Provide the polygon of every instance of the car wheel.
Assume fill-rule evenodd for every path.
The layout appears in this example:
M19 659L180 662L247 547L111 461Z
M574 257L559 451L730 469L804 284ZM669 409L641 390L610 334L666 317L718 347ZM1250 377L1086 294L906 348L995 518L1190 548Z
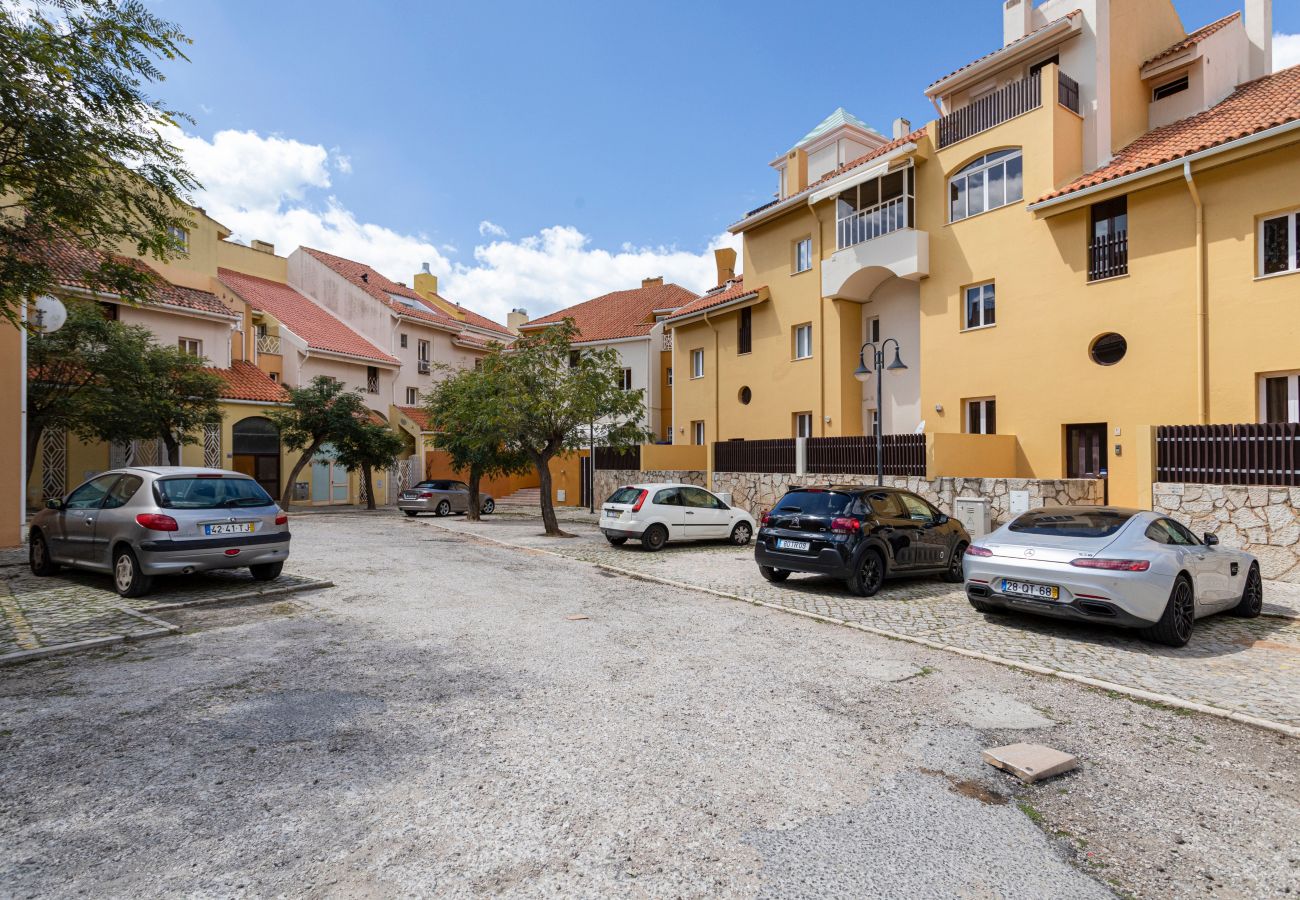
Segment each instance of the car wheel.
M123 546L115 552L113 560L113 577L115 590L121 596L127 598L139 597L148 593L152 585L152 578L141 571L137 558L130 548Z
M949 566L943 577L944 581L950 583L962 583L964 579L962 564L963 556L967 545L964 541L958 543L954 549L953 556L949 562Z
M649 527L642 536L641 541L644 548L652 552L656 552L662 549L666 544L668 540L668 533L666 528L662 525L657 524Z
M414 510L403 510L406 516L413 518L418 515L418 511Z
M435 515L439 517L444 517L450 514L451 509L449 501L444 500L439 503L435 509Z
M749 544L752 538L753 532L752 527L746 522L743 521L736 524L733 528L730 537L731 543L738 546L744 546Z
M493 513L495 509L495 503L493 499L490 498L483 502L481 509L481 513L485 515L489 515Z
M622 546L627 542L628 538L624 536L607 536L607 540L611 546Z
M886 570L884 559L878 550L869 547L863 553L858 563L856 571L848 580L848 585L851 591L863 597L871 596L877 593L883 584Z
M260 581L271 581L278 577L281 573L284 565L283 561L259 564L249 566L250 573L255 580Z
M1184 647L1190 640L1194 629L1195 611L1195 600L1193 584L1186 576L1180 576L1175 582L1161 618L1153 625L1140 630L1141 636L1151 641L1174 647Z
M1257 564L1252 563L1251 567L1248 573L1242 597L1237 605L1230 611L1233 615L1244 618L1254 618L1259 616L1262 610L1263 596L1262 578Z
M764 579L770 582L777 583L783 582L790 576L791 572L787 570L782 570L766 566L759 566L760 573Z
M49 556L48 546L42 534L38 531L33 531L30 538L29 547L29 563L32 573L37 576L48 576L56 574L60 568L59 564L52 561Z

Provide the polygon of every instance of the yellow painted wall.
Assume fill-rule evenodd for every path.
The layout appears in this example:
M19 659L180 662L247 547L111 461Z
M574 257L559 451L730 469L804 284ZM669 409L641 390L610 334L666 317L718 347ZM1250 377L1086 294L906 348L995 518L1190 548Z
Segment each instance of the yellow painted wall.
M986 435L946 433L938 433L927 436L927 474L929 478L946 477L978 477L982 478L1015 477L1019 475L1017 438L1013 435L1005 434Z
M537 488L540 481L535 470L530 470L522 474L485 479L481 482L480 489L498 499L524 488ZM425 450L425 479L443 478L461 480L466 480L468 473L454 469L446 452L439 450Z
M707 447L681 443L672 445L650 444L641 446L641 471L705 470L707 466Z
M1150 87L1139 78L1142 64L1183 38L1186 33L1171 0L1123 0L1109 3L1111 106L1111 147L1116 152L1147 131L1149 119Z
M219 241L216 245L215 259L218 266L262 278L287 284L287 258L226 241Z

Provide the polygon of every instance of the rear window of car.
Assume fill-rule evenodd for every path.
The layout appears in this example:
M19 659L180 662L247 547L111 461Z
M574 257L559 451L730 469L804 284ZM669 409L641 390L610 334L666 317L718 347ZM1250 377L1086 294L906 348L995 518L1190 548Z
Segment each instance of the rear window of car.
M640 488L630 487L624 487L617 490L610 496L606 502L613 503L626 504L635 503L641 492Z
M854 498L850 494L828 491L791 491L784 496L776 507L777 511L803 514L813 516L836 516L841 515Z
M1087 538L1101 538L1115 535L1132 517L1132 513L1107 510L1086 511L1082 510L1048 510L1027 511L1011 523L1009 530L1015 533Z
M226 478L177 477L157 480L154 485L155 494L160 506L175 509L208 509L256 507L274 505L274 501L256 481L244 478Z

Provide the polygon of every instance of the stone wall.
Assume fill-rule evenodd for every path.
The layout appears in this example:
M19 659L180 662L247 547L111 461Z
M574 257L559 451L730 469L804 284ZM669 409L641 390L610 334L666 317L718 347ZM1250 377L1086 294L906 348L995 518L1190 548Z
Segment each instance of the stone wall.
M595 498L598 504L604 501L619 487L641 483L677 483L697 485L703 487L706 483L705 472L696 470L670 470L650 471L628 470L597 470L595 474Z
M1243 549L1258 557L1263 577L1300 583L1300 488L1166 483L1155 483L1153 487L1152 509L1157 512L1172 517L1188 525L1197 535L1213 531L1224 546Z
M987 497L991 499L991 516L995 527L1009 520L1010 491L1028 491L1030 508L1047 505L1101 505L1103 501L1103 486L1101 481L1080 479L1043 480L1010 478L936 478L886 476L885 485L906 489L926 499L942 511L953 514L953 500L959 497ZM844 484L849 485L874 485L876 476L856 475L741 473L714 472L712 490L731 493L735 504L756 515L771 507L790 487L804 485Z

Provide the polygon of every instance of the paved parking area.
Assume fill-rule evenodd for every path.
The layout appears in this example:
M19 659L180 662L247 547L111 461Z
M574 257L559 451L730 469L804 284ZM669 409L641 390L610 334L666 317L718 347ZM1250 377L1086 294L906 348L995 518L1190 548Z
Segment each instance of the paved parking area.
M593 527L572 523L564 526L577 536L558 540L541 536L537 521L489 519L477 524L450 517L434 524L520 545L535 547L585 561L866 626L943 645L1198 703L1300 728L1300 612L1292 586L1267 585L1265 615L1252 621L1221 615L1199 621L1192 643L1179 649L1150 644L1123 630L1061 623L1021 614L984 615L971 608L960 588L932 578L891 581L875 598L851 596L838 580L796 575L782 585L767 583L759 574L750 549L709 543L673 545L658 553L648 553L632 542L620 548L609 546Z

